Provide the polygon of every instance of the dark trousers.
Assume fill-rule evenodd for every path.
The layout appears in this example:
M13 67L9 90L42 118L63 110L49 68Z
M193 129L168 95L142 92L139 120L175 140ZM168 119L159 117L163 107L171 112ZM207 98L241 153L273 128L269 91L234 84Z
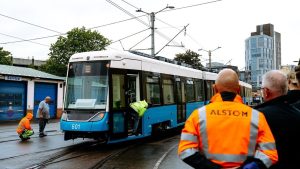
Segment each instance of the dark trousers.
M132 109L130 112L131 117L135 120L134 121L133 132L136 133L138 129L140 117L139 116L137 113L138 112L136 112Z
M39 133L42 134L43 134L45 127L48 122L48 119L40 118L39 119Z

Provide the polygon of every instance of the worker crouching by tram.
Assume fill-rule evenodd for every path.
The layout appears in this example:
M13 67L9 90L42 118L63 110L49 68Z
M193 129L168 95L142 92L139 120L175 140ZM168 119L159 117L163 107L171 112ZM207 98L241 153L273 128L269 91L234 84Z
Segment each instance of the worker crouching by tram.
M25 117L20 120L22 121L20 121L18 126L16 130L19 135L19 136L23 142L24 141L30 139L30 135L31 137L34 133L34 132L31 127L30 122L30 121L33 117L33 114L31 113L27 113Z
M195 110L188 119L182 132L178 150L179 157L186 163L191 166L198 169L212 169L229 168L252 169L263 169L268 168L273 164L277 162L278 158L277 152L274 139L264 115L260 112L247 106L242 103L242 98L237 94L239 90L239 83L237 74L232 69L224 69L218 74L214 88L217 94L212 97L210 104Z
M130 102L130 107L135 111L131 113L133 117L135 122L134 123L134 127L133 134L137 135L139 134L138 129L139 122L141 118L144 114L147 109L148 105L148 103L144 100L142 101L138 101L131 103Z

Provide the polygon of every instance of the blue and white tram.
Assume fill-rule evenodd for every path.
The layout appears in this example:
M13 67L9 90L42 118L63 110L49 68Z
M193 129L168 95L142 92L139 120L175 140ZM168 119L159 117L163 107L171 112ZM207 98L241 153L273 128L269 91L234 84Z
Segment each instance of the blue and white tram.
M149 136L156 130L174 128L182 125L193 110L206 104L213 94L213 90L212 86L216 77L215 73L201 71L171 63L159 60L141 56L127 52L106 50L102 51L88 52L75 54L71 57L69 62L64 103L64 112L61 119L61 127L65 136L65 140L80 138L85 138L104 139L110 142L124 141ZM129 104L135 101L143 100L144 98L150 106L140 121L139 130L141 134L137 136L132 134L133 124L129 111Z

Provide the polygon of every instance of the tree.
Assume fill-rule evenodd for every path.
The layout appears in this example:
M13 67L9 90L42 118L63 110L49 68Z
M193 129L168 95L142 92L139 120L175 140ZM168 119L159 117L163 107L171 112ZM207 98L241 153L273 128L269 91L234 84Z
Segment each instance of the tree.
M199 57L200 55L197 53L190 50L188 50L184 53L182 53L176 54L176 58L175 56L174 60L185 63L190 65L195 69L199 69L200 71L203 67L203 65L199 62L201 61Z
M45 65L41 66L41 70L46 71L46 72L60 76L66 76L67 70L67 65L70 58L73 54L80 52L95 51L104 50L106 46L110 44L112 42L106 38L96 31L92 31L83 27L81 28L75 28L68 32L66 37L60 36L57 41L53 44L51 45L50 50L49 56L50 56Z
M2 46L1 48L0 46L0 64L8 65L12 65L12 56L10 52L8 51L3 50Z

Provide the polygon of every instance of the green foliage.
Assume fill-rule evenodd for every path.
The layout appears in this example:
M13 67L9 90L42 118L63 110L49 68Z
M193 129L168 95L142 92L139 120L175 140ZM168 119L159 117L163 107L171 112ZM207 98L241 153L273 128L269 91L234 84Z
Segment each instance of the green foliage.
M190 65L195 69L199 69L200 71L203 67L203 65L199 62L201 61L199 57L200 55L197 53L190 50L188 50L184 53L182 53L176 54L176 58L175 56L174 60L185 63Z
M41 65L40 68L41 71L45 71L45 72L59 76L63 76L62 77L66 76L67 68L68 67L64 64L60 64L54 61L50 58L51 59L47 60L46 64Z
M65 76L67 72L67 65L70 58L73 54L81 52L94 51L104 50L106 46L110 44L112 42L106 38L96 31L92 31L87 29L84 27L81 28L75 28L68 32L67 33L67 37L60 36L57 41L53 44L51 45L49 54L50 58L47 61L45 65L41 66L41 70L46 71L46 72L60 76Z
M12 65L12 56L10 52L8 51L3 50L2 46L1 48L0 46L0 64L8 65Z

